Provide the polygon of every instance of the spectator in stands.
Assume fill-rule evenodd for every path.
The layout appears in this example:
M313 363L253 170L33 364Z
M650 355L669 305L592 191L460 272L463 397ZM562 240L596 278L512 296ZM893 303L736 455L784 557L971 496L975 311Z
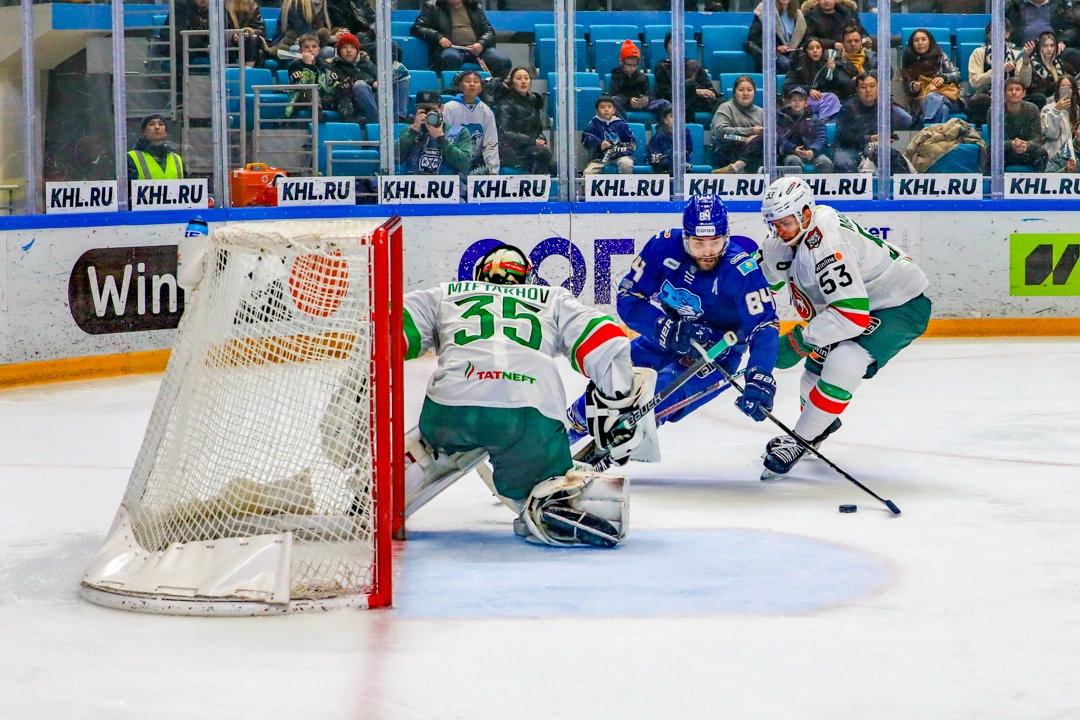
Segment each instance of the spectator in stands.
M945 123L951 113L961 111L963 107L960 84L960 73L940 47L929 31L921 28L912 33L901 57L901 74L909 112L916 121L920 118L927 124Z
M843 51L838 61L849 79L847 87L842 95L838 95L842 101L856 94L854 78L864 72L874 74L877 70L877 54L863 42L864 38L858 28L850 26L844 29L843 38Z
M416 112L412 125L403 129L397 139L396 148L398 160L404 167L404 174L468 175L472 160L472 139L468 130L460 126L446 126L443 120L441 94L434 90L423 90L418 93L416 99Z
M1046 172L1077 172L1077 162L1078 156L1075 143L1076 132L1080 129L1080 101L1075 78L1063 74L1054 86L1051 98L1043 107L1040 115L1042 135L1045 140L1044 145L1048 155Z
M653 134L646 146L646 157L654 173L672 175L674 166L673 153L673 108L669 105L661 111L659 121L655 127ZM693 142L689 130L684 128L685 136L685 146L686 170L689 171L691 167L689 159L693 151Z
M1006 145L1004 153L1006 166L1028 166L1041 173L1046 167L1048 159L1047 153L1042 144L1042 136L1040 110L1033 104L1025 100L1026 89L1017 78L1011 78L1005 82L1005 106L1004 133Z
M321 43L317 35L307 34L298 38L299 58L291 62L288 67L289 83L295 85L306 84L319 86L319 106L323 109L333 109L335 102L334 95L324 81L328 81L330 77L325 67L326 63L320 56ZM294 90L289 93L289 105L286 109L286 117L292 117L296 108L295 103L306 99L306 92L302 90Z
M661 114L665 108L670 106L668 100L650 98L648 76L639 69L641 57L640 51L632 40L626 40L620 50L620 66L612 70L609 94L615 104L617 116L625 120L627 111L647 111Z
M605 95L598 98L595 103L596 114L583 131L581 137L582 145L590 151L590 161L583 171L584 174L595 174L603 172L605 166L614 163L621 174L633 174L633 155L636 148L636 140L627 123L616 115L614 102L611 97Z
M377 62L376 15L372 0L326 0L328 17L333 27L340 27L352 33L359 39L362 51L366 53L373 62Z
M878 140L877 106L878 98L878 83L875 75L864 73L856 77L857 96L846 101L837 119L837 148L834 154L834 166L837 173L857 172L864 158L868 158L873 163L876 159L876 144ZM911 126L911 118L905 111L894 104L892 108L892 130L905 130ZM902 168L908 165L897 150L892 148L893 167Z
M168 142L168 131L166 121L163 115L154 113L144 118L141 124L141 136L132 150L128 152L127 171L128 180L165 179L185 179L184 163L181 157Z
M1005 18L1011 28L1007 37L1017 46L1024 46L1031 42L1037 42L1040 35L1046 32L1061 33L1067 32L1070 24L1067 13L1073 3L1062 0L1005 0Z
M324 81L332 96L333 102L332 108L340 114L342 121L364 123L378 122L378 107L376 95L378 73L375 65L366 54L361 51L359 40L352 33L344 32L337 37L337 56L325 66L324 71L327 77Z
M544 100L542 96L531 91L532 78L529 69L520 66L512 69L508 83L494 92L492 99L498 130L501 167L520 169L529 174L549 175L553 169L553 157L544 134Z
M258 5L252 0L228 0L225 5L226 13L226 28L243 30L242 34L228 34L229 45L238 45L243 36L245 55L245 63L247 67L261 66L265 56L265 25ZM177 46L179 46L179 32L184 31L209 31L209 0L175 0L175 31L177 35ZM189 37L189 48L201 50L209 47L209 35ZM160 37L166 41L170 40L167 31ZM205 53L199 54L206 58Z
M1026 89L1027 100L1040 108L1046 103L1046 94L1057 81L1060 76L1066 72L1059 53L1060 46L1053 32L1048 31L1041 34L1036 41L1029 41L1024 45L1024 54L1032 60L1032 73L1031 80Z
M719 100L705 69L697 60L685 59L685 101L686 123L694 123L694 112L713 113L719 104ZM654 70L656 84L652 96L654 100L661 99L670 103L672 99L671 69L671 31L665 36L665 48L669 57L657 63Z
M756 85L750 76L743 75L736 79L733 89L733 98L720 105L715 114L712 123L714 172L727 173L757 172L763 164L763 148L764 118L762 108L755 105Z
M968 81L974 94L967 102L965 110L970 122L977 127L986 123L991 101L990 96L990 88L992 83L991 64L991 34L992 24L986 24L986 44L974 50L968 61ZM1025 87L1029 87L1032 77L1032 65L1024 50L1018 48L1007 39L1006 40L1004 73L1006 79L1017 77ZM1010 36L1009 20L1005 21L1006 38Z
M791 64L791 57L801 45L807 29L805 19L795 0L776 0L776 73L787 73ZM742 48L755 59L758 71L763 71L763 32L762 13L763 3L759 3L754 12L754 18L751 23L747 40Z
M479 97L482 87L482 81L479 72L472 70L466 70L459 74L455 84L460 87L460 92L450 101L444 104L443 109L444 122L451 127L459 125L465 127L472 137L472 157L470 174L495 175L500 173L499 136L495 116L491 108Z
M805 89L796 85L786 94L786 107L779 113L777 123L777 143L778 159L782 164L802 169L806 165L811 165L816 173L831 173L833 169L833 162L825 153L827 143L825 123L815 118L808 104L808 95Z
M276 57L280 50L295 52L299 49L296 43L301 35L313 34L319 37L322 49L321 56L325 59L332 59L335 54L334 46L343 28L333 26L329 18L327 0L284 0L278 21L276 33L270 44L269 53Z
M509 58L495 48L495 32L487 17L481 4L476 0L427 0L409 32L429 44L432 69L459 70L465 61L483 61L493 76L506 77L512 64Z
M867 46L873 44L870 35L862 25L858 15L858 8L854 0L805 0L801 8L806 21L806 35L819 38L836 51L843 51L843 31L848 27L854 27L859 30Z
M830 118L839 112L841 104L839 98L848 92L850 81L845 65L836 61L836 50L825 51L823 42L815 37L809 37L804 43L803 49L795 55L782 87L782 92L786 95L793 87L801 87L807 92L812 110L821 118Z

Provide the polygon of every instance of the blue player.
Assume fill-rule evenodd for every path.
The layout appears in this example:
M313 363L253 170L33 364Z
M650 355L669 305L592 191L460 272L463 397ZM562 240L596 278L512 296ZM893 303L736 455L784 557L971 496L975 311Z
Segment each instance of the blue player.
M693 196L683 213L683 228L674 228L653 236L632 263L630 271L620 283L617 302L618 314L628 327L640 334L630 345L633 365L657 370L657 393L701 356L692 343L708 348L720 341L726 331L735 331L740 343L717 359L730 374L738 370L743 354L749 348L744 394L736 400L736 407L758 422L765 419L764 410L772 410L776 384L771 374L777 359L779 323L768 284L753 256L758 248L729 239L727 211L717 195ZM665 411L715 385L724 388L722 375L716 370L692 379L655 408L658 423L679 420L716 396L708 392L665 416ZM586 393L569 408L572 444L589 434L586 418Z

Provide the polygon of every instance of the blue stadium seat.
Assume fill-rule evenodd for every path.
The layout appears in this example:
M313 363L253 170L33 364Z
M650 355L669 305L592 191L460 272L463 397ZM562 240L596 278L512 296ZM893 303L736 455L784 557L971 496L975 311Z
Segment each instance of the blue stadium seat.
M711 127L711 125L714 114L707 112L694 112L694 120L696 124Z
M289 75L288 70L281 69L283 70L277 70L276 74L276 80L277 84L282 85L286 85L290 84Z
M720 51L734 51L743 49L743 43L748 39L748 29L747 25L739 26L725 26L717 25L703 27L701 33L702 45L705 57L711 57L713 52Z
M593 62L591 67L598 72L606 72L620 65L620 54L622 45L624 41L618 40L599 40L592 43L592 56ZM641 50L641 45L640 41L635 41L635 45Z
M713 77L718 77L722 74L729 73L741 74L756 72L756 64L752 56L741 50L736 51L713 51L708 67Z
M656 121L653 113L646 111L633 111L633 110L626 113L626 119L628 123L637 123L642 124L647 127L649 127Z
M422 40L415 37L396 36L391 39L400 46L402 53L402 64L411 70L416 69L428 69L430 64L429 59L429 52L427 44Z
M280 18L281 8L279 7L274 7L264 6L259 10L264 21L271 19L276 21Z
M977 144L960 144L940 158L924 172L931 173L979 173L980 149Z
M958 27L956 32L957 45L970 44L984 45L985 41L985 27Z
M334 175L339 176L373 175L379 168L379 154L376 148L341 147L332 149L334 164ZM318 163L320 174L326 175L327 155L326 141L362 141L360 125L354 123L346 123L328 122L319 124L318 133L319 142Z
M580 87L575 89L575 130L581 131L595 115L595 103L602 93L599 87ZM557 97L553 87L548 99L549 116L554 117L554 112L557 106Z
M543 39L553 39L555 36L555 24L536 24L534 30L534 42ZM575 24L575 38L585 39L585 33L584 26L580 24Z
M590 43L595 45L596 42L602 40L614 40L620 43L628 39L639 41L641 31L637 25L619 24L596 24L589 27L589 37Z
M381 136L380 124L375 123L369 123L364 126L364 132L367 140L372 141L379 141ZM393 133L395 141L405 127L409 127L410 124L398 122L394 124Z
M693 150L690 157L690 161L691 165L705 165L705 137L704 126L700 124L694 123L685 125L690 134L693 146ZM710 172L711 168L707 170L703 172Z
M276 32L278 19L274 18L268 19L264 18L265 30L265 37L268 39L272 39L275 35Z
M646 129L644 124L638 123L627 123L634 136L636 141L636 147L633 156L635 166L639 166L646 165Z
M555 71L557 59L555 42L554 38L545 38L537 41L536 45L535 64L541 77L546 73ZM577 71L586 71L588 60L586 41L579 37L575 42L575 53L574 64Z
M575 87L590 87L601 88L600 79L600 75L595 72L575 72ZM556 86L556 73L550 71L547 76L549 91L553 91ZM609 88L610 86L610 72L607 77Z
M828 123L825 125L827 146L831 148L834 144L836 139L837 126L836 123Z
M413 24L412 22L404 21L391 21L391 32L393 37L400 37L411 36L411 28Z
M653 40L659 40L663 42L667 34L671 29L671 25L645 25L643 29L644 31L644 42L647 44ZM693 25L688 24L684 26L684 34L686 38L693 38L695 33L695 29Z
M984 45L981 43L963 43L959 45L959 54L961 78L963 82L969 82L969 71L968 67L970 58L974 51Z
M645 62L647 67L652 68L660 61L668 58L668 54L665 48L663 39L649 41L646 47ZM688 37L685 41L684 57L688 60L699 60L699 49L696 41Z
M414 96L421 91L426 90L440 91L439 78L435 71L427 70L411 70L410 73L409 87L410 91Z

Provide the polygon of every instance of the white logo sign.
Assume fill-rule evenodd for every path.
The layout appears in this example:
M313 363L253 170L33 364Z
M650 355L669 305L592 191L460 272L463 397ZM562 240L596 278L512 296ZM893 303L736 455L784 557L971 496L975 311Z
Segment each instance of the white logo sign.
M820 174L796 175L809 185L814 194L816 200L824 199L847 200L873 200L873 189L874 175L870 173L851 173L849 174Z
M932 200L983 199L983 177L979 174L898 174L893 176L893 194L895 199L925 199Z
M431 203L452 204L460 203L459 180L456 175L399 175L395 176L379 176L379 204Z
M587 200L625 201L670 201L670 177L653 175L648 176L610 175L595 174L584 176Z
M1060 198L1073 199L1080 197L1080 176L1073 174L1035 173L1005 173L1005 199L1025 198L1046 199Z
M46 182L46 214L69 214L95 212L117 212L117 181L58 182Z
M719 196L723 199L736 200L754 200L761 199L769 183L765 176L760 174L736 175L710 174L685 174L685 186L687 196L695 195L714 194Z
M466 177L467 202L546 202L550 197L550 177L539 175L486 176L475 175Z
M277 180L277 206L329 205L355 205L354 177L288 178L282 177Z
M132 210L173 210L206 209L209 205L209 197L206 179L191 179L189 180L132 180L131 185L131 197L130 206Z

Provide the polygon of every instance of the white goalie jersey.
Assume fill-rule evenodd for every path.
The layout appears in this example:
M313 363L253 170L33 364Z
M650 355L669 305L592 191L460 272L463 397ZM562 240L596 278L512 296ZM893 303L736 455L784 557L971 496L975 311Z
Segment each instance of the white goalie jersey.
M762 268L773 291L788 282L793 304L801 319L809 321L803 333L806 342L818 348L858 336L868 327L871 311L899 306L922 294L929 284L923 271L900 249L873 236L853 220L829 207L818 205L814 214L813 223L796 248L786 246L773 234L762 245Z
M589 376L606 395L629 393L634 377L627 334L607 316L578 302L573 295L563 288L534 285L503 285L472 281L443 283L431 289L407 293L404 300L404 326L408 360L434 349L440 360L427 389L429 399L448 406L534 407L547 417L565 422L566 395L554 357L567 356L575 370Z

